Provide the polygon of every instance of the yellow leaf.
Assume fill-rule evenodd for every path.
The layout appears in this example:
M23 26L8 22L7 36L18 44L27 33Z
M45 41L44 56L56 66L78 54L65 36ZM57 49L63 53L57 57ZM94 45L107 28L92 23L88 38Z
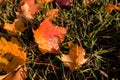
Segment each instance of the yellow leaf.
M83 45L79 46L76 44L71 43L73 42L68 42L68 46L70 47L70 52L67 54L62 54L61 60L64 64L65 66L71 68L69 69L73 71L82 66L82 64L84 64L86 60L84 57L85 55L85 51L82 46Z
M20 65L24 64L26 61L26 55L19 45L18 44L7 41L5 38L1 37L0 40L0 59L1 57L0 64L0 72L5 72L6 73L10 72L16 68ZM1 61L4 60L6 61Z
M0 64L4 64L7 65L8 64L8 60L7 59L0 56Z
M13 35L20 34L22 33L20 32L22 32L26 29L24 25L24 24L21 19L15 19L15 20L12 24L6 23L5 22L4 28L8 33Z
M49 18L46 18L40 25L37 30L34 31L33 29L34 37L36 43L37 43L40 50L43 54L48 53L58 54L59 52L59 43L62 42L63 42L65 34L66 34L67 30L66 29L62 27L56 26L51 23Z

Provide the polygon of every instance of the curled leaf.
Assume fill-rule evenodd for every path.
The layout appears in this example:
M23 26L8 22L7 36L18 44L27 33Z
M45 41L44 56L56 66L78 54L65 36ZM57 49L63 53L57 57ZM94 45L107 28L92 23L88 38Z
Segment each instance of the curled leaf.
M58 54L59 52L59 43L62 42L63 42L64 38L65 35L67 30L65 28L53 25L50 20L49 18L46 18L40 25L37 30L33 30L35 42L37 43L39 48L43 54L48 53Z
M25 3L21 6L21 10L23 14L26 18L33 19L33 15L38 12L40 11L39 5L35 3L35 0L22 0L21 4L22 3Z
M70 47L70 50L68 54L62 54L61 60L64 64L65 66L70 68L70 70L74 71L75 70L79 67L81 67L81 65L85 63L86 59L84 58L85 56L85 51L82 46L83 45L79 46L76 44L71 43L73 42L68 42L68 46Z
M6 73L10 72L16 68L20 65L24 64L26 61L26 55L22 50L20 46L18 44L7 41L5 38L1 37L0 40L0 60L1 58L0 63L0 72L5 72Z
M5 24L3 28L10 34L14 35L19 34L19 35L26 29L24 24L22 20L20 19L15 19L13 23L12 24L8 23L5 23Z
M56 5L58 5L62 8L69 8L71 6L72 2L72 0L55 0L52 2Z

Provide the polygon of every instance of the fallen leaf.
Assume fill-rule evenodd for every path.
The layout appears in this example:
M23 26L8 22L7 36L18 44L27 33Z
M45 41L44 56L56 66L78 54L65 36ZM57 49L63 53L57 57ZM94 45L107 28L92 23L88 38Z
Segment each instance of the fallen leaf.
M19 34L19 35L26 29L24 24L22 20L20 19L15 19L13 23L12 24L8 23L5 23L4 27L3 27L9 34L14 35Z
M46 14L46 16L50 18L51 19L56 18L54 17L58 17L58 15L59 9L51 9L53 10L49 10Z
M22 3L25 3L21 6L21 10L23 14L26 18L33 19L33 15L38 12L40 11L39 4L37 4L36 5L35 0L22 0L21 4Z
M71 43L73 42L68 42L68 46L70 47L70 50L68 54L62 54L61 60L64 64L65 66L70 68L71 71L73 71L77 69L82 66L82 63L83 65L86 61L85 57L84 59L85 55L85 51L82 46L83 45L79 46L76 44Z
M3 23L0 22L0 28L3 28Z
M110 3L108 3L106 7L106 9L110 14L113 10L117 10L120 11L120 7L117 6Z
M37 0L39 4L40 2L40 4L52 2L54 0Z
M1 6L4 2L4 0L0 0L0 4Z
M7 59L5 58L0 56L0 62L1 64L4 63L2 64L7 65L9 63Z
M17 38L15 37L11 37L10 41L13 43L14 43L20 46L21 45Z
M11 42L6 40L5 38L1 37L0 40L0 73L5 72L3 73L8 73L15 69L16 68L20 65L23 65L26 61L26 55L22 49L18 44L14 43Z
M27 68L23 67L25 68L21 67L20 68L9 73L1 77L2 79L3 80L25 80L25 79L27 75L26 76L27 72Z
M51 21L50 22L50 18L46 18L40 25L37 30L33 30L35 42L37 43L40 50L43 54L48 53L58 54L59 52L59 43L64 41L64 37L67 31L65 28L53 25Z
M72 0L54 0L53 3L54 5L58 6L59 4L59 7L63 8L66 9L64 8L69 8L71 6L72 2Z

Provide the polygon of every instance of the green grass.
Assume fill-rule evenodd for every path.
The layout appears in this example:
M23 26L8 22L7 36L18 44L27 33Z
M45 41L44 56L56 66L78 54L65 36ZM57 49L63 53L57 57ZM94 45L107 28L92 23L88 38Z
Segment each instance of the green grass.
M64 67L63 63L54 55L48 54L44 55L39 51L37 46L33 47L36 43L34 41L32 30L32 28L37 29L39 25L40 22L45 18L45 14L47 10L53 9L52 3L43 5L42 7L43 9L42 13L40 12L36 14L34 19L33 20L29 20L27 19L24 21L27 28L28 29L24 31L21 36L16 36L19 40L24 48L30 48L26 51L27 53L27 60L31 62L35 62L37 63L26 64L26 65L28 69L28 75L27 80L90 80L88 79L97 80L116 80L120 79L119 75L120 71L120 67L119 69L120 63L120 47L119 49L120 41L120 11L114 11L111 13L107 13L105 9L105 6L109 3L115 3L115 1L113 0L99 0L96 2L92 4L90 4L86 6L82 1L78 0L74 0L72 6L68 9L60 9L59 16L60 17L57 17L56 21L52 21L57 25L69 28L68 29L68 33L65 37L65 41L62 43L61 48L61 52L68 52L68 50L66 47L66 42L71 41L75 42L79 41L82 43L83 47L86 51L86 58L88 58L88 61L80 68L72 72L66 67ZM13 21L16 17L15 12L17 9L19 2L19 0L14 0L14 4L9 2L8 0L4 0L7 2L5 4L1 5L0 6L0 22L4 24L5 21L10 23L14 22ZM12 36L8 34L7 35L6 31L0 28L0 36L4 36L8 39ZM120 3L117 4L120 5Z

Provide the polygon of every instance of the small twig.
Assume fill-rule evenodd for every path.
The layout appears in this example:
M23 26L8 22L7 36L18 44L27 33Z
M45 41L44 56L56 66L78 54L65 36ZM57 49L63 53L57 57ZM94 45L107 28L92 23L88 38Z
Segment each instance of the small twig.
M52 64L40 62L26 62L26 64L32 64L43 65L47 65L53 67L57 69L60 69L58 67Z
M118 3L118 2L119 1L115 0L115 5L119 4Z
M24 51L30 50L38 45L39 44L35 44L25 49Z
M95 54L91 54L91 56L87 59L88 60L84 63L87 64L90 62L91 62L92 58L96 57L93 55Z

